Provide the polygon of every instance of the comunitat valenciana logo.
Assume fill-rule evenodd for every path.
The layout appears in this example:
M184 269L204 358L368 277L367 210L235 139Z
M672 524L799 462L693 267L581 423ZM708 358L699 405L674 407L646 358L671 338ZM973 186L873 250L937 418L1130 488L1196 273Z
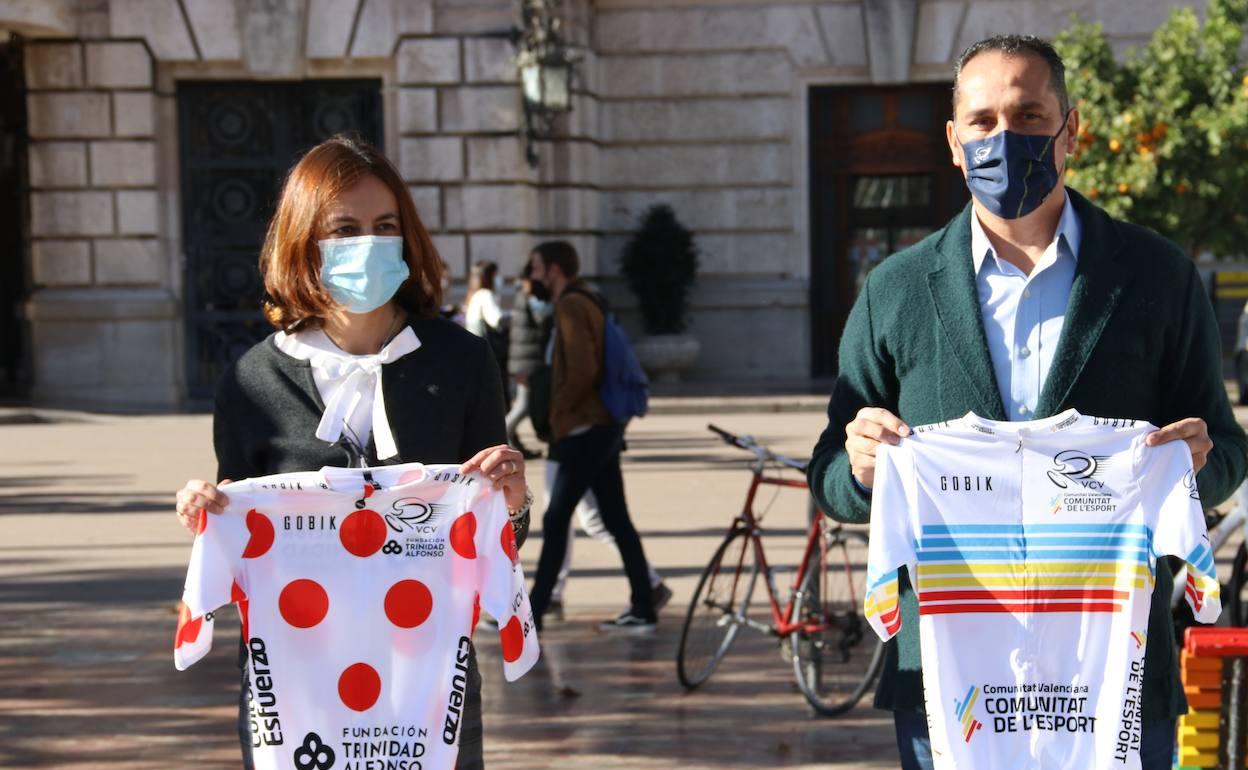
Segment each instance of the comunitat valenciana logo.
M982 723L974 718L972 710L977 702L980 692L978 687L972 686L961 699L954 699L956 717L961 723L961 729L965 742L969 743L974 733L982 727Z
M1074 485L1090 489L1102 489L1105 483L1095 478L1103 472L1108 456L1094 456L1079 450L1064 450L1054 455L1054 467L1046 472L1053 484L1062 489L1067 489Z

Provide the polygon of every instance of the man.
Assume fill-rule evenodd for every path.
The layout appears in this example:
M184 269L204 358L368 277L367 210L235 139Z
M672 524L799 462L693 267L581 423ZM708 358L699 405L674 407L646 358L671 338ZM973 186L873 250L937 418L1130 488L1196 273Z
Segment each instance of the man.
M537 245L531 258L531 279L547 286L555 303L554 335L549 356L552 368L549 420L553 437L549 458L558 463L543 521L543 543L531 599L535 619L540 619L547 609L566 553L571 516L586 490L593 490L603 523L619 550L631 588L631 607L616 618L599 625L604 632L652 633L656 626L656 614L647 565L640 538L629 518L620 464L625 426L612 420L597 391L604 367L605 313L579 276L579 257L569 242L557 241Z
M864 523L869 518L876 446L909 435L909 426L944 421L972 412L991 419L1036 420L1073 407L1085 415L1142 419L1164 427L1146 440L1149 446L1180 440L1189 445L1202 499L1212 505L1228 497L1244 477L1247 440L1234 419L1223 386L1216 322L1192 260L1154 233L1116 220L1063 185L1066 156L1075 148L1080 114L1069 106L1062 61L1051 46L1035 37L993 36L968 48L957 63L952 116L945 129L953 163L962 170L974 201L942 230L886 260L870 274L850 314L840 348L839 374L829 405L829 423L816 445L809 468L810 486L823 509L839 520ZM1142 761L1144 769L1170 767L1176 716L1184 710L1168 603L1173 581L1163 565L1153 594L1144 677ZM902 580L902 633L889 645L875 705L893 710L903 769L932 766L923 707L917 609L914 593Z

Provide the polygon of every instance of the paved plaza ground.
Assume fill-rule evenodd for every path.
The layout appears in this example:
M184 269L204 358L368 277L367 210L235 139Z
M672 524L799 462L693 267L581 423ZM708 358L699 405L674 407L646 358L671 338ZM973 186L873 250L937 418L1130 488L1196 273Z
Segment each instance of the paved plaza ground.
M235 613L223 611L215 648L207 659L184 674L173 670L171 643L190 539L172 514L172 494L187 478L213 475L209 417L183 416L97 417L68 422L0 425L0 768L112 768L237 767L233 722L237 700ZM580 537L566 601L570 618L543 633L543 662L518 683L503 684L497 645L479 630L477 637L485 679L486 762L494 770L550 768L896 767L890 717L864 704L838 720L815 719L794 686L776 643L761 636L743 638L705 689L686 695L676 681L673 658L682 614L698 575L739 505L748 481L744 453L725 446L704 429L708 422L754 436L784 452L806 456L824 423L824 415L797 399L787 404L807 411L762 411L785 404L774 399L716 414L714 401L699 404L699 413L657 413L633 425L625 467L630 506L650 557L677 594L653 639L606 638L593 631L593 623L624 608L627 590L614 551ZM771 529L767 555L777 564L795 564L804 533L805 503L800 492L784 491L765 518ZM541 547L538 530L521 553L530 575ZM530 465L530 482L541 485L541 462Z

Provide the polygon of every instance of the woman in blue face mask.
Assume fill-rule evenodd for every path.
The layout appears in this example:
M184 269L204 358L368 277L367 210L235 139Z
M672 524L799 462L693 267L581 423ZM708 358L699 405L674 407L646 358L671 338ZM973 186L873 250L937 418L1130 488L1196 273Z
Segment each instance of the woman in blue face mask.
M518 545L527 535L531 497L525 479L524 457L506 444L502 386L495 359L486 342L439 316L444 269L397 170L374 147L339 135L310 150L289 173L259 259L266 292L265 313L277 330L246 353L221 376L213 414L218 481L339 466L409 463L461 463L461 472L482 472L504 490ZM459 769L482 766L480 680L474 652L470 657L460 733ZM201 515L220 512L229 501L213 482L192 479L177 494L177 514L193 532ZM251 736L245 691L238 720L245 767L251 768Z

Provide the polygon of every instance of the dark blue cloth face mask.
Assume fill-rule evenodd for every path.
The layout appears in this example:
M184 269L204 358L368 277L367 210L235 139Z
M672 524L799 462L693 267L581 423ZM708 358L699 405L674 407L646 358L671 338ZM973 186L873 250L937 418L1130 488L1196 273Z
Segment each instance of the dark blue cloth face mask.
M1071 113L1069 110L1060 129L1053 136L1024 134L1004 130L985 138L962 143L967 185L976 200L995 215L1004 219L1018 219L1034 211L1057 186L1058 176L1054 154L1055 140L1065 129Z

